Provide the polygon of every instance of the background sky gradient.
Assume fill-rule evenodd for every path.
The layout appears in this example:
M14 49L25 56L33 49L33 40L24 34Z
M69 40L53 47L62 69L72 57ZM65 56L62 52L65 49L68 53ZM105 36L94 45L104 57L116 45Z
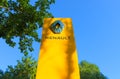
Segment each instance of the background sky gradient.
M105 75L110 79L120 79L120 0L56 0L56 2L53 6L52 4L51 7L50 11L54 16L55 17L72 18L73 24L74 32L76 43L78 54L78 56L79 62L83 60L87 60L87 61L95 64L100 68L101 72ZM9 65L14 65L18 62L15 61L20 59L22 55L18 49L17 46L14 48L9 47L4 41L5 40L0 39L0 69L6 70L8 64ZM38 57L40 44L38 43L34 43L35 52L31 53L37 60ZM40 33L40 37L41 35L41 28L38 32ZM32 0L31 4L32 2L33 4L34 0Z

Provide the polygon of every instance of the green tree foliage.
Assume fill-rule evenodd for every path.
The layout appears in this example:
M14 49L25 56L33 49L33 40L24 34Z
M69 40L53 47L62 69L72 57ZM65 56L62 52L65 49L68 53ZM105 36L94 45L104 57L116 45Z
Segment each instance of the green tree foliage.
M104 76L100 71L98 67L99 66L97 66L94 64L92 64L86 61L82 61L79 65L80 69L80 73L81 79L106 79L108 78Z
M19 48L21 51L22 52L27 55L28 50L29 51L33 51L33 49L32 44L34 40L38 42L40 41L40 39L38 35L37 30L41 27L42 27L44 17L45 18L53 17L51 13L48 10L50 9L50 5L56 2L54 1L56 0L35 0L37 1L33 4L35 5L30 4L30 0L0 0L0 38L4 39L8 45L11 45L9 46L14 47L16 45L16 41L15 43L14 38L16 38L16 36L19 40Z
M1 71L0 72L0 79L35 79L36 73L37 62L31 57L30 56L27 56L23 57L21 61L18 61L16 66L12 67L13 66L8 66L8 68L5 72Z
M4 74L4 73L1 69L0 72L0 79L2 79L2 78Z
M18 61L17 65L13 67L12 66L8 66L8 68L4 73L1 69L0 72L0 79L35 79L36 73L37 63L33 58L29 56L24 56L26 57L23 57L21 61ZM98 67L94 64L88 63L90 62L83 61L79 64L80 72L81 79L106 79L108 78L104 76L100 71Z

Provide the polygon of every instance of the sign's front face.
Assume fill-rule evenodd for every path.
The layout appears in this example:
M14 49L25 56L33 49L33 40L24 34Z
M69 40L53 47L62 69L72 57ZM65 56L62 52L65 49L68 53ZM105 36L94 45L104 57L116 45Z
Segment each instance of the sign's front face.
M72 25L72 20L69 18L48 18L44 20L44 22L42 34L42 38L40 50L40 55L38 61L38 66L37 70L36 79L80 79L79 74L80 76L79 71L78 62L76 49L74 37Z

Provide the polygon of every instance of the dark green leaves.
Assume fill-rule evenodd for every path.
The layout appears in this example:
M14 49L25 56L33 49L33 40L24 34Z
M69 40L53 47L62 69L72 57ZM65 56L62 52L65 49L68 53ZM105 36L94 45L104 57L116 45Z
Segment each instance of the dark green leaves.
M17 44L16 43L14 40L15 38L19 38L19 48L21 51L21 52L25 53L29 51L33 51L33 49L32 45L33 41L41 42L40 41L39 35L37 31L40 27L41 27L43 23L43 19L48 17L52 17L52 15L48 10L50 9L50 5L53 3L55 3L55 0L37 0L35 3L35 5L30 4L30 0L7 0L9 1L5 0L1 0L0 5L0 38L3 38L6 42L6 43L12 47L13 47Z

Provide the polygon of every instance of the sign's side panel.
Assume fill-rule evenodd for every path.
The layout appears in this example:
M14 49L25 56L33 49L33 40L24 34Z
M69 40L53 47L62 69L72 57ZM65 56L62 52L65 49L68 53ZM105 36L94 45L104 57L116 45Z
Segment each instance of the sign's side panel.
M72 25L72 20L69 18L48 18L44 20L44 22L42 34L42 38L40 50L40 55L38 61L38 65L37 70L36 79L80 79L79 74L80 76L79 72L78 61L76 49L74 37ZM61 25L62 26L57 26L57 25L60 25L56 23L57 20ZM56 25L56 28L53 26ZM62 24L63 22L63 26Z

